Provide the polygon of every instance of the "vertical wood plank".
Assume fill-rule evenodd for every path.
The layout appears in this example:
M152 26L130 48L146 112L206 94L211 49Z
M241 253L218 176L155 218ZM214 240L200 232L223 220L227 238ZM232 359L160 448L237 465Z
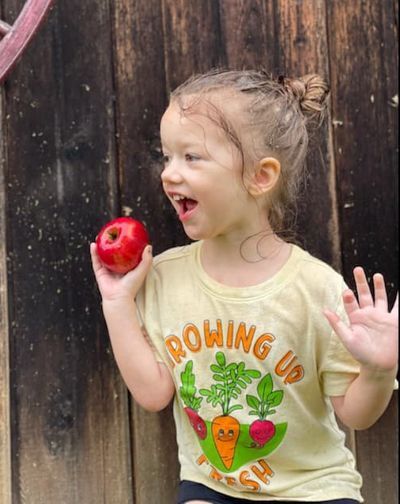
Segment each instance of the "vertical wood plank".
M11 435L10 414L9 345L8 308L7 270L6 223L6 196L5 173L6 166L5 147L6 139L4 111L4 94L0 88L0 206L0 502L3 504L11 504Z
M159 136L159 123L167 101L164 64L164 52L162 14L160 0L142 1L124 0L115 5L115 67L118 138L118 159L121 199L121 213L132 215L144 221L149 228L155 253L165 249L182 236L175 223L175 217L162 192L160 182L161 154Z
M0 142L0 432L0 502L11 504L8 388L11 384L12 428L13 504L52 502L174 504L178 476L174 428L170 407L159 414L150 414L132 405L132 469L127 395L112 358L90 268L86 246L105 219L118 213L131 214L148 224L156 252L187 241L159 186L160 158L158 129L169 91L192 73L223 65L235 68L265 67L273 71L298 76L313 70L327 75L332 85L333 130L328 123L316 139L319 148L311 152L307 161L310 173L300 204L298 228L302 242L312 252L340 269L342 240L345 277L350 280L352 267L360 260L370 274L379 268L389 280L391 299L397 285L397 155L396 143L397 121L397 2L298 0L198 0L130 0L90 2L57 3L57 8L7 84ZM358 463L364 478L366 504L397 502L397 393L385 415L373 429L357 434ZM13 21L24 0L0 0L7 21ZM114 33L114 77L111 61L111 29ZM7 251L9 271L7 287L4 278ZM2 236L8 226L7 250ZM321 240L321 229L329 229Z
M329 32L333 102L334 136L344 273L350 282L353 267L359 264L365 266L368 278L376 271L382 272L388 284L391 302L397 287L398 258L397 212L398 206L398 151L397 147L398 115L398 103L395 98L398 92L398 55L396 2L352 1L327 2L329 23ZM366 504L381 502L393 504L398 500L397 476L398 462L396 447L398 443L397 414L397 392L391 406L380 420L369 431L356 433L358 464L364 479L364 493Z
M165 43L165 62L167 90L170 91L180 84L193 73L200 73L225 64L226 56L224 52L224 42L221 37L218 0L201 0L194 2L189 2L185 0L162 0Z
M109 1L83 3L71 0L66 3L58 2L51 16L8 81L6 89L7 139L7 205L8 242L10 257L9 269L11 349L13 504L55 502L66 504L132 502L127 396L115 368L104 326L87 247L115 205L116 186L115 167L115 134L111 56ZM19 11L22 2L6 1L5 12Z
M275 62L278 45L274 37L275 33L275 24L273 2L266 0L254 0L250 1L242 0L219 0L221 30L226 56L226 66L233 69L252 69L263 68L271 72L275 71Z
M307 167L307 178L303 186L299 206L297 229L299 239L307 250L339 269L341 265L338 220L336 209L335 177L330 139L330 130L331 126L327 120L323 127L311 135L310 148L306 163ZM300 76L310 73L318 73L323 76L329 81L328 52L328 43L326 33L326 12L324 0L312 0L308 2L285 0L279 0L275 5L276 46L280 48L276 53L275 65L285 74L291 76Z
M365 500L365 504L383 503L388 504L397 504L399 500L398 457L398 427L399 423L398 408L398 391L394 395L388 408L383 416L372 428L362 431L356 433L357 461L359 469L363 477L363 486L362 493Z
M397 282L397 233L396 229L397 187L397 168L398 152L397 148L398 106L395 102L398 84L397 33L392 2L356 1L350 5L345 2L328 2L330 23L329 32L332 58L336 58L331 68L333 95L333 111L336 127L334 132L338 179L344 269L349 279L353 268L357 264L365 265L369 276L377 270L381 271L388 281L392 298Z
M122 0L114 5L114 50L118 140L118 157L121 203L119 212L142 220L148 227L155 253L159 252L171 245L183 235L175 223L173 214L162 193L160 182L160 163L159 122L166 104L162 13L160 0ZM179 472L175 436L175 429L170 407L159 414L146 412L136 404L132 404L132 448L134 491L134 502L138 504L151 503L174 503Z

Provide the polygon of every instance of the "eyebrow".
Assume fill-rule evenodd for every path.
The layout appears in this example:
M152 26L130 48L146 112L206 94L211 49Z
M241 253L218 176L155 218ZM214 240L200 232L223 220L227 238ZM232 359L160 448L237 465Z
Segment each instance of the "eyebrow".
M184 149L190 147L204 147L204 145L202 142L198 142L192 141L194 142L189 142L177 140L175 143L181 148ZM161 140L161 144L162 148L168 148L166 144L164 144Z

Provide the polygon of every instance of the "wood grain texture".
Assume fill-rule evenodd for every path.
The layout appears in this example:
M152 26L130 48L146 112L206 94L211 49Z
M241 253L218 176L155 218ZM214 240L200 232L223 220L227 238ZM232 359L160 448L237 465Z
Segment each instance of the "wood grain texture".
M189 1L185 0L162 0L165 44L164 52L165 56L166 84L168 92L188 78L191 74L204 72L212 68L221 66L225 61L224 46L221 36L218 1L210 0Z
M175 218L162 192L160 182L161 155L159 136L159 122L167 101L165 85L163 25L160 0L125 0L115 4L114 17L114 63L117 94L117 113L118 159L121 206L118 212L142 220L148 228L155 254L171 245L182 233L175 224ZM133 492L134 503L173 502L177 484L178 464L172 418L169 412L149 413L132 403L131 416L133 476L134 485Z
M357 461L358 467L363 477L363 488L362 493L365 499L365 504L385 503L386 504L397 504L399 499L398 474L398 427L399 423L398 410L398 392L395 392L390 404L386 411L376 424L367 430L356 433L356 439Z
M93 504L174 504L179 472L171 407L158 414L148 413L130 402L111 353L88 255L88 245L107 218L121 214L136 216L148 225L155 253L188 241L160 187L161 154L158 126L171 90L190 75L218 66L233 68L265 68L271 72L296 76L315 71L327 76L331 86L332 115L318 133L307 161L309 175L300 202L297 229L300 240L310 251L340 269L343 263L346 280L351 284L351 269L358 261L366 266L369 275L379 267L388 279L391 300L397 287L397 162L397 60L398 2L366 0L150 0L86 1L56 2L56 8L5 84L0 136L0 241L0 423L0 504ZM394 504L397 499L397 392L387 412L370 431L347 434L363 476L365 504ZM0 0L1 17L13 23L25 0ZM6 425L11 405L11 424ZM5 280L5 258L9 274Z
M9 336L8 313L7 263L6 230L7 216L6 194L5 173L7 166L6 152L5 145L7 141L4 112L4 94L0 88L0 201L0 502L3 504L11 504L11 476L12 472L11 459L10 386Z
M126 0L115 5L115 50L114 61L117 96L117 117L118 155L121 213L141 219L148 227L155 253L159 252L170 246L183 235L176 225L176 219L161 189L160 178L161 166L161 154L159 134L159 123L167 102L164 62L164 43L161 5L159 0L137 2Z
M10 168L7 172L8 204L7 211L10 254L9 270L10 348L12 426L13 504L53 502L94 504L132 501L127 396L114 364L104 326L89 257L88 245L113 208L116 189L115 162L115 134L111 57L109 4L105 1L86 4L73 0L58 5L42 32L26 52L23 66L18 66L7 84L6 105L7 128L11 133L7 139L7 157ZM13 8L9 2L5 2L5 10Z
M334 120L336 125L334 134L344 269L347 278L351 280L352 268L359 264L366 265L368 276L378 270L386 277L393 298L397 282L397 250L396 211L398 198L396 181L398 176L397 164L398 156L396 133L398 126L398 106L396 100L398 82L397 33L392 2L356 1L350 5L345 2L328 2L330 23L329 28L333 98L332 104Z
M297 232L298 238L308 251L339 269L341 265L340 259L338 218L336 209L335 176L330 139L330 124L328 119L319 130L311 130L309 152L306 163L307 176L302 188L298 209ZM275 66L285 75L298 77L311 73L319 74L329 81L328 43L326 33L326 10L324 0L312 0L308 2L281 0L275 3L274 13L276 30L274 43L275 49Z
M341 246L345 278L353 287L352 274L353 267L360 264L364 266L369 277L376 271L382 272L386 279L392 302L397 285L398 255L397 223L398 195L398 151L397 146L398 112L395 98L398 87L397 30L393 2L356 1L351 3L345 2L328 2L328 26L330 49L334 130L335 157L337 169L337 190L340 214ZM397 416L397 404L398 398L396 393L391 406L377 424L367 431L356 433L357 458L359 467L364 479L364 493L366 504L384 503L394 504L398 498L397 473L398 461L396 447L398 443Z
M132 424L134 445L133 459L135 471L134 476L134 503L139 504L156 504L160 503L175 504L179 479L179 468L175 429L172 413L172 405L159 413L149 413L133 403L133 420Z
M262 68L275 72L275 61L277 42L275 38L275 22L273 2L265 0L256 0L249 2L245 0L220 0L220 20L225 59L225 66L234 69L255 69Z

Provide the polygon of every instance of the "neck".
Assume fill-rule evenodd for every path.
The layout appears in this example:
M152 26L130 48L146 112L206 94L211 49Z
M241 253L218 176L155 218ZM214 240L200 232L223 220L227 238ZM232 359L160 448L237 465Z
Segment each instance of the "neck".
M258 233L244 237L223 236L210 239L204 241L201 252L201 259L203 267L209 276L221 283L232 286L245 286L254 285L266 280L272 276L279 270L289 257L291 246L278 237L270 227Z

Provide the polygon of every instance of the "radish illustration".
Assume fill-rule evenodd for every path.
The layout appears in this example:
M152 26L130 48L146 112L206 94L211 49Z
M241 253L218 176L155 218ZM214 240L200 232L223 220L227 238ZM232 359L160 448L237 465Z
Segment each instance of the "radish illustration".
M251 425L249 431L250 436L255 442L257 446L262 447L274 436L275 432L275 426L273 422L266 420L255 420Z
M261 448L274 436L276 431L274 423L272 421L266 420L266 417L276 412L275 407L279 405L282 401L284 392L281 390L273 390L273 382L270 372L260 380L257 389L258 397L251 395L246 395L246 400L249 407L252 408L249 414L258 416L258 419L251 424L249 430L249 434L255 443L255 446Z
M207 434L207 428L206 424L196 411L188 407L185 407L184 410L187 415L189 419L189 421L194 430L200 439L205 439Z
M188 361L183 372L181 374L182 385L179 390L182 400L185 405L184 410L188 417L190 423L197 435L202 440L206 439L207 432L207 426L203 419L199 416L198 412L203 398L196 396L195 377L193 373L193 361Z

